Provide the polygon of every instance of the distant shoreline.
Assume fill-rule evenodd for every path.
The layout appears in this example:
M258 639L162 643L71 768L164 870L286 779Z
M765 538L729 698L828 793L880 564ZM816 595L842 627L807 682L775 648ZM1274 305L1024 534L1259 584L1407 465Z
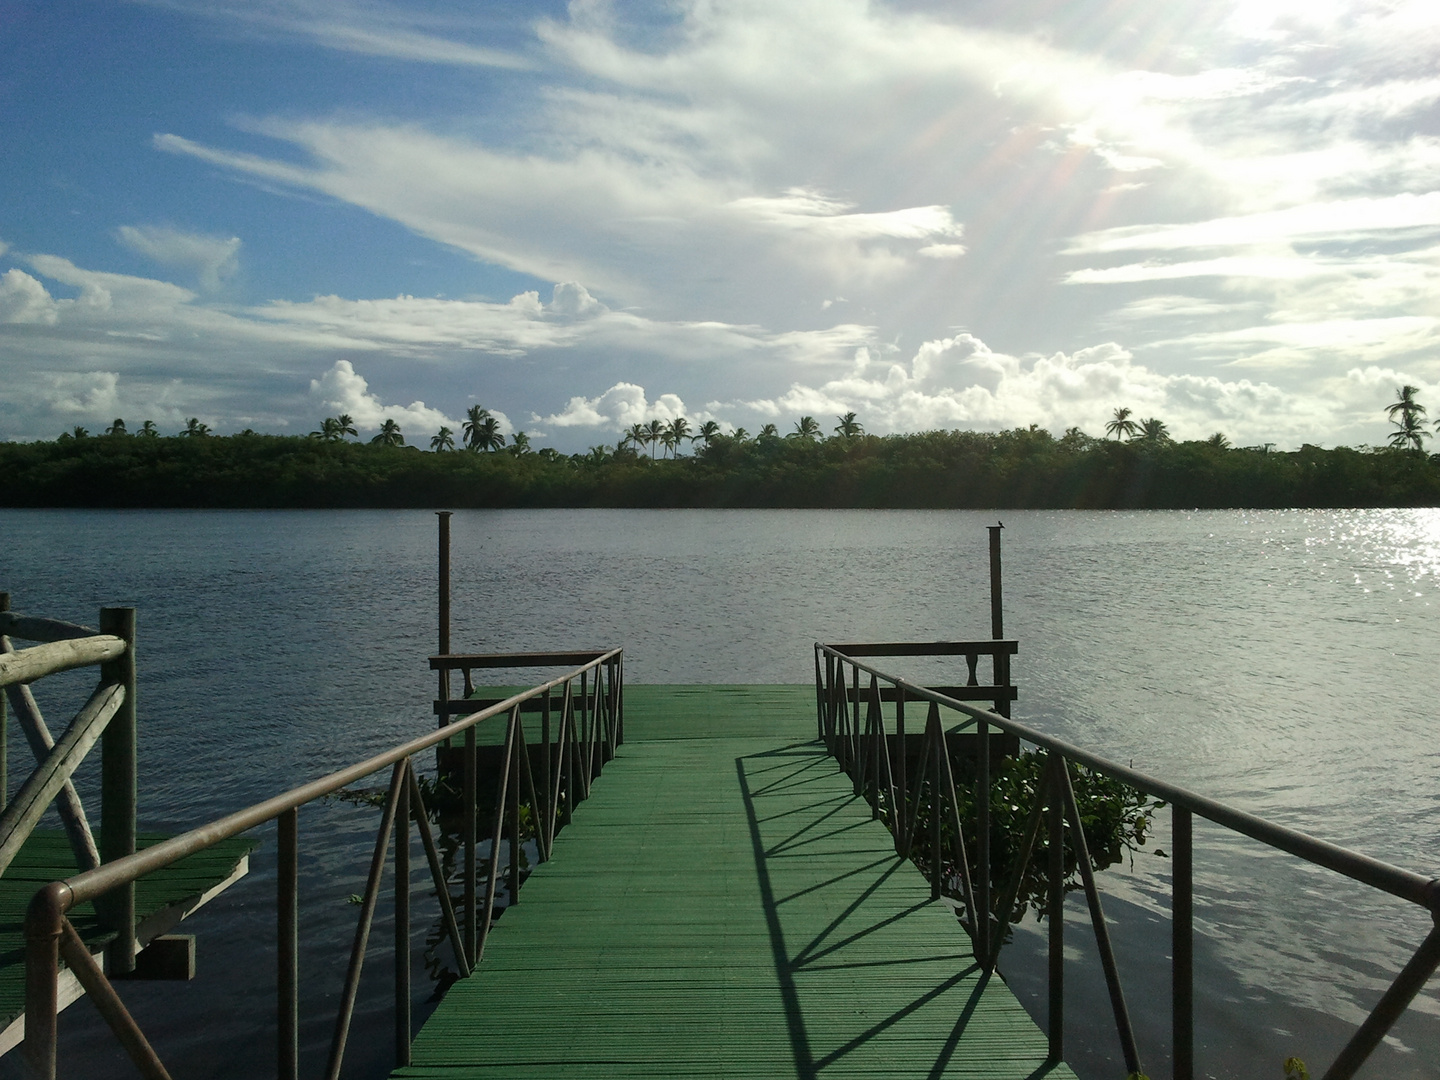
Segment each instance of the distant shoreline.
M1305 446L1296 451L1220 447L1211 442L1121 442L1080 436L1057 439L1041 429L1019 429L1000 433L949 431L820 440L767 438L743 442L721 436L687 456L654 459L633 450L597 447L587 454L440 451L285 436L253 435L153 438L108 435L27 443L0 443L0 506L99 508L407 508L449 507L1111 509L1418 507L1440 505L1440 461L1414 450Z

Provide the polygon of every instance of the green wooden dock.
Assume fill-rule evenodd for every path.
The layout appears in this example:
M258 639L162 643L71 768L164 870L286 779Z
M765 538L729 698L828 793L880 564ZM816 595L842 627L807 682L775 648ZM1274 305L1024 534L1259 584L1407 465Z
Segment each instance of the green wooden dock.
M25 981L24 955L25 951L24 921L28 904L36 891L48 883L79 873L77 863L63 831L35 831L0 881L0 1054L12 1049L23 1036ZM248 873L248 857L257 841L241 838L224 841L136 881L137 942L143 945L174 928L184 918ZM101 928L93 905L86 902L71 912L71 921L93 954L99 954L114 935ZM62 975L61 1000L65 1005L75 1001L83 992L69 972ZM165 839L165 835L142 833L137 838L137 847L144 848Z
M464 1078L778 1077L1074 1077L1068 1066L1046 1062L1046 1038L998 976L983 976L967 938L947 904L931 901L926 879L896 856L890 836L815 738L815 697L811 686L648 686L625 686L625 741L555 844L553 860L535 869L514 906L496 924L476 974L454 985L414 1041L411 1064L394 1077L457 1080Z

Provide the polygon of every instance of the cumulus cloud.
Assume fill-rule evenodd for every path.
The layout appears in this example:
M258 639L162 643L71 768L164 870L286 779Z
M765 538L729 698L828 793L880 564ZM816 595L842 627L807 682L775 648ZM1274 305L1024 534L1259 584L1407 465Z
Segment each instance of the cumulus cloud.
M1321 424L1344 426L1369 413L1373 395L1353 390L1332 398L1300 396L1269 383L1182 374L1163 374L1135 361L1130 352L1114 343L1045 356L1019 357L996 352L971 334L923 342L907 364L858 354L849 372L817 385L797 383L776 398L715 404L728 418L747 412L766 417L858 413L869 431L883 433L958 427L996 429L1039 425L1057 433L1075 425L1098 435L1116 407L1129 407L1141 416L1160 416L1179 438L1202 438L1219 429L1238 441L1302 441ZM1346 379L1332 380L1329 388L1346 387Z
M654 402L647 401L645 389L637 385L621 382L594 398L572 397L564 410L547 417L533 416L534 421L556 427L594 427L616 431L653 419L670 420L687 414L684 402L675 394L667 393L659 395Z
M197 275L202 288L210 292L216 291L238 270L238 253L242 243L238 237L226 238L177 230L169 227L123 225L116 230L116 238L122 245L163 265L191 270Z
M447 418L444 413L417 400L406 406L384 404L378 396L370 391L367 380L356 372L350 360L338 360L321 377L310 382L310 395L338 414L349 414L360 429L378 429L386 419L395 420L411 443L419 444L422 433L427 437L442 426L449 426L454 433L461 430L460 422ZM492 414L508 430L508 420L491 409Z
M0 276L0 323L53 325L57 319L56 303L40 281L19 269L11 268Z

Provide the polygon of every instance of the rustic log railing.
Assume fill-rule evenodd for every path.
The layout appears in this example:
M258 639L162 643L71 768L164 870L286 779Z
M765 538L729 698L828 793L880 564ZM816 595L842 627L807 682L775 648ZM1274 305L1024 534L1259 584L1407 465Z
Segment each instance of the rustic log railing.
M984 642L815 645L817 718L821 738L893 834L897 854L911 856L922 799L929 816L932 896L939 898L946 854L957 869L961 918L974 943L977 960L989 970L995 966L1041 828L1046 829L1049 855L1047 877L1049 1052L1055 1062L1063 1058L1065 831L1075 852L1127 1071L1140 1073L1141 1065L1071 782L1075 766L1102 773L1172 807L1172 1046L1175 1080L1192 1080L1195 1074L1193 1010L1193 821L1196 816L1421 907L1431 915L1432 928L1325 1074L1323 1080L1349 1080L1440 966L1440 881L1313 837L1147 775L1008 718L1008 662L1014 642L994 640ZM1031 807L1011 879L994 903L990 894L990 758L1001 738L1031 745L1045 756L1044 772ZM976 656L991 654L998 672L990 687L928 688L884 672L861 657L965 654L973 677ZM978 818L975 853L966 848L947 736L964 730L975 737L974 800ZM924 708L926 717L919 774L906 776L904 754L890 755L890 739L905 734L907 703ZM953 837L950 853L942 852L942 821ZM994 711L975 706L974 699L996 702Z
M103 971L88 954L66 916L75 906L132 887L136 879L236 835L275 820L279 847L277 883L277 1064L282 1080L298 1076L299 1018L299 809L389 767L390 777L333 1032L325 1077L334 1080L340 1073L392 835L395 924L395 1055L397 1066L408 1065L412 1030L410 972L411 822L425 852L443 926L463 978L480 961L495 914L502 842L508 829L510 903L519 900L522 801L529 803L540 860L548 859L557 828L588 793L595 766L621 740L621 649L583 653L490 654L482 664L474 657L432 657L432 666L443 671L457 658L472 667L533 667L577 665L564 673L505 699L476 708L429 734L147 848L46 886L33 897L26 920L26 1025L23 1051L28 1067L43 1080L56 1077L57 983L61 958L68 964L142 1075L153 1080L170 1076ZM415 755L459 736L464 744L465 865L462 885L464 899L458 917L430 823L428 808L412 763ZM483 723L504 719L505 726L488 862L483 878L477 871L475 730ZM521 717L535 701L543 711L542 758L559 762L553 784L547 767L538 785ZM558 691L558 733L552 749L549 719Z
M13 711L38 764L0 814L0 875L6 871L51 804L55 803L78 866L86 871L136 851L136 752L135 609L105 608L100 610L99 629L10 611L10 594L0 593L0 744L0 802L8 795L7 711ZM100 667L97 687L57 741L47 725L29 684L48 676L90 665ZM112 891L100 902L98 914L115 937L107 951L107 961L118 974L133 971L136 948L133 883ZM100 839L97 845L72 777L97 740L101 745ZM39 643L16 650L11 638Z

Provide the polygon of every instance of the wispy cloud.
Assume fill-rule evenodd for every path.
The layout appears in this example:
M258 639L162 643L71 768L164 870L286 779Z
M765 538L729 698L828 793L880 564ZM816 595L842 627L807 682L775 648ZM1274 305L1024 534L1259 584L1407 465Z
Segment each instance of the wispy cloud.
M122 245L163 265L194 270L205 291L214 292L237 271L241 240L237 237L227 238L183 231L163 226L140 226L122 225L116 231L116 238Z

